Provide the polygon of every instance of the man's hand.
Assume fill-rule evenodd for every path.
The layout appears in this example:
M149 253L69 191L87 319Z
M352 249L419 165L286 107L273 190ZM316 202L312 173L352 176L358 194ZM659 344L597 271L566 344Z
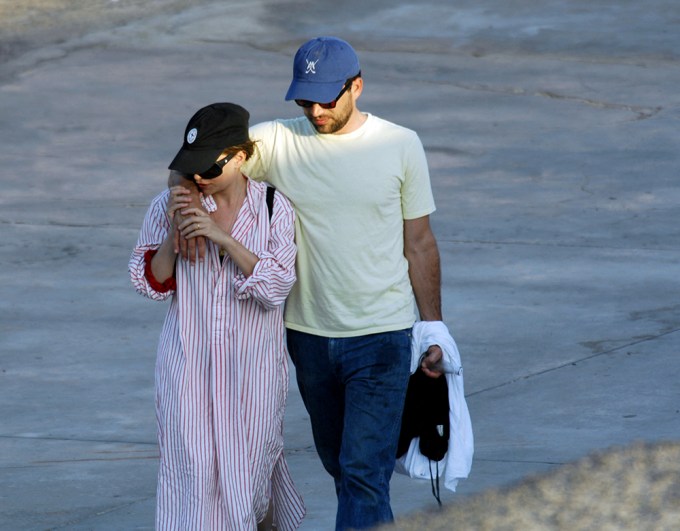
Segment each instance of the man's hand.
M168 185L174 190L180 187L184 188L185 192L178 191L173 193L176 195L178 201L181 200L185 202L184 207L192 207L203 209L198 190L194 182L186 178L179 172L171 171L168 180ZM198 260L203 261L206 254L206 241L205 237L201 236L189 239L182 237L179 231L175 229L174 236L174 242L175 252L181 254L182 258L187 259L194 263ZM183 209L178 209L174 211L173 227L179 227L186 217L181 214Z
M421 368L423 373L430 378L439 378L444 372L442 363L443 353L441 349L438 345L433 345L429 347L427 352L421 362Z

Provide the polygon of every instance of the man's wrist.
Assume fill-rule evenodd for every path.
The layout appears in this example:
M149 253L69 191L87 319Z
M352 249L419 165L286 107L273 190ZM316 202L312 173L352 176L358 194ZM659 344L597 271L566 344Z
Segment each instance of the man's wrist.
M168 180L168 187L177 186L182 186L188 189L192 189L197 190L196 184L193 179L189 178L184 174L170 169Z

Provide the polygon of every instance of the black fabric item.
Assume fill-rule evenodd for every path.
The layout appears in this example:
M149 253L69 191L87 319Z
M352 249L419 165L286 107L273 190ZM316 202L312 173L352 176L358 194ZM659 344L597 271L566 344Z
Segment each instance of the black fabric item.
M266 202L268 207L269 219L271 221L273 210L274 195L276 190L275 187L269 186L267 186L266 197Z
M420 452L431 460L440 461L446 455L450 433L449 414L448 385L444 376L434 379L426 376L419 367L410 377L407 391L397 452L397 459L407 452L412 439L420 436L419 446Z

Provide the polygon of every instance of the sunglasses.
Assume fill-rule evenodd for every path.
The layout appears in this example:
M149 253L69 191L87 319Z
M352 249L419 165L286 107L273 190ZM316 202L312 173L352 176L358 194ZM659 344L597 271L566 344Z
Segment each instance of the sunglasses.
M215 162L211 167L202 173L197 174L203 179L213 179L220 176L222 174L223 168L231 159L234 155L229 153L225 158Z
M336 98L330 102L326 103L313 102L313 101L301 99L296 99L294 100L297 105L304 108L311 108L315 104L319 105L323 109L335 109L337 102L342 96L351 86L355 78L352 78L346 82L342 89Z

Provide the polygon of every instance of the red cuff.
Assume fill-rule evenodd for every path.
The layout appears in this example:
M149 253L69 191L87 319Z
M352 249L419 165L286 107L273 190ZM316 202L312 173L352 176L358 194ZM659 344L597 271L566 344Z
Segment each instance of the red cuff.
M153 256L157 253L157 249L149 249L144 253L145 268L144 270L146 278L153 290L160 293L164 293L172 290L176 290L176 280L174 275L170 277L163 282L159 282L154 276L151 269L151 263Z

